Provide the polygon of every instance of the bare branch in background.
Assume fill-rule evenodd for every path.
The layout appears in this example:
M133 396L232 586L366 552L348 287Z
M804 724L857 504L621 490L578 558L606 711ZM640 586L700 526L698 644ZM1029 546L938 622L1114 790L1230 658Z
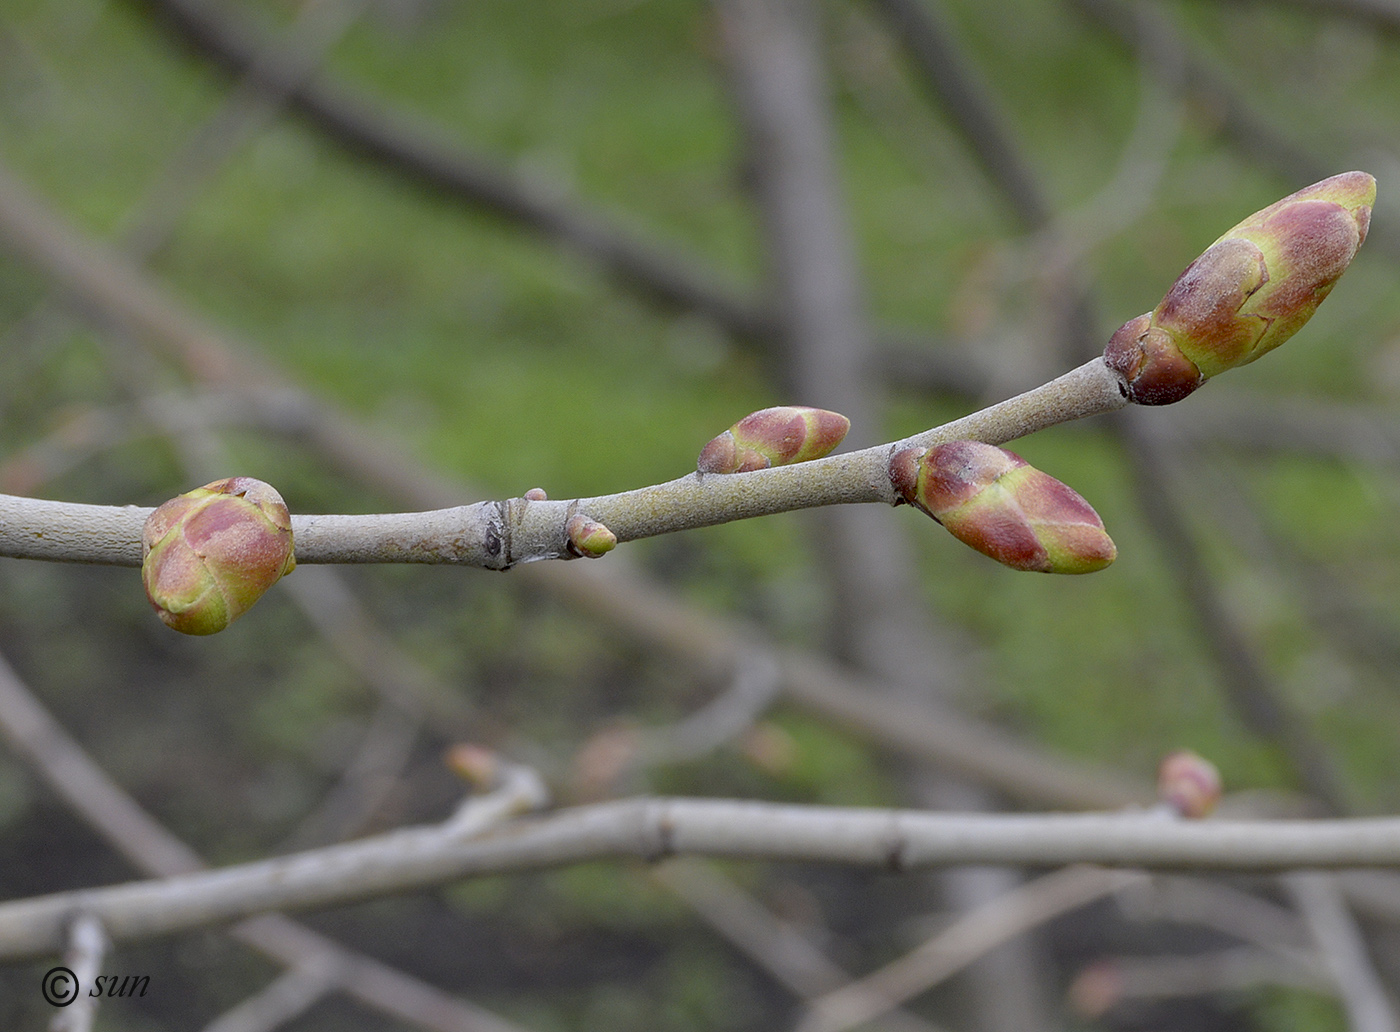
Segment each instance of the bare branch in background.
M873 0L909 52L921 77L952 123L964 137L984 176L992 183L1025 229L1036 230L1046 227L1052 219L1052 207L990 93L960 49L952 43L948 30L934 0Z
M193 850L166 830L105 774L35 699L0 656L0 736L77 815L138 869L150 875L169 877L201 870L204 863ZM370 1007L431 1032L525 1032L519 1026L343 946L284 917L273 914L247 920L230 929L231 936L290 968L318 962L339 973L337 988ZM58 949L60 942L36 950L41 953ZM523 784L513 787L518 791L531 787Z
M489 158L468 151L442 131L403 111L394 110L322 75L308 81L286 77L277 67L257 68L253 55L263 50L249 26L199 0L152 0L152 5L203 51L223 64L285 94L291 106L348 147L395 168L426 185L557 240L666 304L703 313L740 338L771 337L773 317L717 272L682 254L679 247L627 233L596 214L530 183Z
M1144 880L1147 876L1138 872L1105 870L1091 867L1070 867L1020 885L963 914L949 926L911 952L855 982L832 991L812 1002L807 1015L798 1025L795 1032L846 1032L931 989L997 946L1018 937L1056 917Z
M1315 971L1290 964L1266 951L1250 945L1185 955L1164 955L1103 958L1081 972L1069 989L1069 1001L1074 1010L1088 1018L1098 1018L1120 1006L1126 1009L1135 1004L1227 993L1273 986L1300 988L1326 993L1334 992L1330 981Z
M1135 485L1144 514L1166 554L1167 564L1187 601L1189 614L1223 674L1223 687L1238 716L1251 732L1274 745L1305 789L1334 812L1343 813L1350 809L1346 790L1325 747L1301 721L1291 713L1220 596L1218 587L1167 486L1173 473L1168 458L1155 437L1140 420L1130 419L1121 421L1121 433L1131 444L1130 455Z
M1275 871L1306 867L1339 868L1400 865L1400 818L1299 821L1163 821L1156 815L1059 815L967 814L787 805L726 800L639 798L566 809L546 817L522 818L481 838L465 837L452 821L436 826L406 828L353 842L215 870L107 888L87 889L0 904L0 956L18 958L47 952L61 945L68 915L81 908L97 916L114 940L162 935L277 909L321 907L483 875L539 870L604 859L653 860L672 855L837 863L900 871L958 865L1101 864L1161 868ZM523 792L511 802L519 809L535 798Z
M1297 872L1284 877L1283 882L1313 936L1348 1015L1352 1032L1395 1032L1399 1027L1392 1005L1370 959L1365 943L1338 887L1331 875L1315 872Z
M204 1027L203 1032L272 1032L304 1013L336 988L336 972L326 964L324 958L317 958L306 964L291 968L275 979L261 992L247 999L224 1013Z
M654 867L651 876L674 892L692 908L703 920L801 999L811 999L851 982L850 977L797 930L768 912L763 906L701 862L674 859ZM907 1011L894 1009L881 1016L876 1026L890 1032L937 1032L937 1026Z

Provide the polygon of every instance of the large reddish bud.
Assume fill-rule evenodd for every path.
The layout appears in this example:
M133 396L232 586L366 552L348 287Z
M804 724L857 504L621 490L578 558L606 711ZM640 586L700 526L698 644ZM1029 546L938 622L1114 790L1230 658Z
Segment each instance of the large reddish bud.
M1105 363L1124 377L1131 400L1141 404L1168 404L1185 397L1213 375L1253 361L1284 342L1308 321L1349 265L1366 236L1377 189L1373 176L1356 171L1337 175L1299 191L1248 217L1218 239L1182 273L1155 310L1126 323L1112 337L1104 353Z
M235 477L208 484L164 503L149 516L144 526L142 576L147 596L160 619L169 627L187 634L204 635L219 632L249 609L268 588L295 566L290 515L279 493L269 485L253 478Z
M1096 511L1073 489L1033 467L1012 452L977 441L964 440L938 445L926 451L908 448L892 455L889 471L892 484L903 498L943 524L956 538L985 555L1018 570L1072 574L1093 572L1108 566L1116 557L1116 549Z

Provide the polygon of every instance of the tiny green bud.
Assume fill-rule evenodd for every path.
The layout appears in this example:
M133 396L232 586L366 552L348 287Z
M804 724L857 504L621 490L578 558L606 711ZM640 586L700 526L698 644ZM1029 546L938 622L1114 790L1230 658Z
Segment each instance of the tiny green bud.
M1164 757L1158 768L1158 792L1160 799L1181 817L1196 819L1206 817L1214 810L1223 792L1222 780L1218 768L1207 759L1190 750L1177 750Z
M589 558L598 558L615 548L617 543L616 535L604 525L579 513L575 513L566 521L567 548L573 555Z
M1131 400L1140 404L1168 404L1185 397L1212 376L1253 361L1284 342L1308 321L1351 262L1367 234L1376 192L1375 179L1366 173L1357 171L1336 175L1297 192L1246 218L1219 238L1183 272L1154 311L1129 321L1114 334L1104 353L1105 363L1124 377Z
M143 528L142 578L146 593L159 618L168 626L185 634L202 635L219 632L249 609L267 589L295 566L290 516L281 496L269 485L253 478L235 477L208 484L164 503L149 516Z
M843 440L850 427L850 420L840 414L826 410L802 406L783 406L765 409L751 414L709 442L700 454L697 465L700 473L737 473L807 461L827 455Z
M923 451L911 448L894 453L889 464L890 481L902 498L934 518L965 544L1014 569L1054 573L1088 573L1104 568L1116 559L1116 549L1096 512L1075 490L1033 467L1010 451L975 441L954 441Z

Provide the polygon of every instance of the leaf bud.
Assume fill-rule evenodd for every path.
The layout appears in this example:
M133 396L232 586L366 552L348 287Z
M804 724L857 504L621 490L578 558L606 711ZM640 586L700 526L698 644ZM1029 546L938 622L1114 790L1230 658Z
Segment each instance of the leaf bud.
M888 465L891 482L901 497L935 519L963 543L1014 569L1054 573L1088 573L1104 568L1116 559L1116 549L1095 510L1073 489L1033 467L1012 452L977 441L963 440L938 445L925 451L912 448L895 452Z
M217 481L174 498L154 510L143 527L142 579L146 594L160 619L168 626L185 634L202 635L219 632L249 609L267 589L295 566L291 520L283 499L270 485L250 477L236 477Z
M807 461L823 457L840 444L851 426L849 420L840 414L826 410L802 406L782 406L761 410L748 415L708 443L700 454L697 464L700 473L738 473Z
M568 549L572 555L588 558L598 558L615 548L617 543L616 535L604 525L578 512L568 518L565 528Z
M1105 363L1124 377L1131 400L1140 404L1169 404L1185 397L1213 375L1253 361L1284 342L1306 323L1349 265L1366 236L1376 192L1375 178L1356 170L1337 175L1299 191L1246 218L1223 235L1186 268L1154 310L1123 325L1112 337L1104 353Z
M1158 768L1158 793L1160 800L1183 818L1199 819L1207 816L1214 810L1222 795L1222 781L1218 768L1207 759L1190 750L1177 750L1164 757Z
M495 751L483 746L471 743L456 743L448 748L443 755L444 762L451 771L480 791L487 791L495 787L500 779L500 756Z

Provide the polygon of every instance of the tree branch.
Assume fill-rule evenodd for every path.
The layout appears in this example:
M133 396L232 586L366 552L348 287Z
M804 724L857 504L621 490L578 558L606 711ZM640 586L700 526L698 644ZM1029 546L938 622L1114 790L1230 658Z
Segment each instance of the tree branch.
M404 829L342 845L160 880L62 893L0 905L0 958L33 956L61 948L72 914L88 911L101 921L114 941L162 935L276 909L325 907L470 877L547 869L606 859L654 860L673 855L836 863L903 871L960 864L1051 865L1075 863L1251 871L1400 865L1400 818L1262 822L1236 821L1167 822L1151 814L1077 815L988 815L790 805L728 800L640 798L567 809L545 817L520 819L475 839L465 839L452 824Z

